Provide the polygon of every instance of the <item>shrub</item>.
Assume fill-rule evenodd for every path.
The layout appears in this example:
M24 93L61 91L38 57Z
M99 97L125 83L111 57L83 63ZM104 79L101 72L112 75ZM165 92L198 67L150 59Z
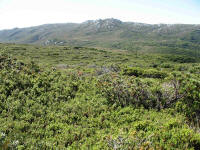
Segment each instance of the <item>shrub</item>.
M170 56L169 59L171 61L181 63L195 63L196 61L197 60L193 57L185 56Z
M184 97L180 100L182 101L178 101L176 105L177 110L185 114L191 119L200 119L200 81L195 79L191 79L187 77L188 78L181 78L178 80L182 80L181 85L181 90L184 94Z
M182 97L182 95L179 90L180 90L180 87L178 82L172 80L165 83L153 82L145 82L140 79L136 78L125 78L118 76L108 75L110 76L103 76L99 81L97 85L100 94L101 94L107 98L108 104L112 105L115 104L119 106L125 107L130 105L134 107L141 107L148 108L146 109L152 108L160 110L165 108L169 108Z
M128 67L130 68L125 68L123 71L123 75L134 76L138 77L153 78L158 78L163 79L168 76L167 73L153 69L143 69L145 70L138 68L136 68L132 67L134 68Z
M134 76L138 77L142 75L143 74L143 70L139 68L131 67L133 68L129 67L127 69L126 67L123 71L123 75Z
M163 68L173 68L173 65L168 63L165 63L160 66Z
M147 88L143 87L145 86L140 80L136 79L124 79L119 76L110 75L108 76L104 76L98 81L97 85L99 92L99 93L106 97L108 104L116 104L120 106L125 106L132 105L136 107L139 106L141 106L142 102L146 107L146 103L144 103L144 101L148 101L148 93Z
M163 78L167 77L167 73L160 71L158 71L154 69L148 69L150 70L145 70L142 76L144 77L151 78L156 78L165 79Z
M200 66L196 66L190 69L190 73L193 73L200 74Z
M188 69L188 67L186 66L181 65L179 66L178 66L177 70L180 71L187 71Z

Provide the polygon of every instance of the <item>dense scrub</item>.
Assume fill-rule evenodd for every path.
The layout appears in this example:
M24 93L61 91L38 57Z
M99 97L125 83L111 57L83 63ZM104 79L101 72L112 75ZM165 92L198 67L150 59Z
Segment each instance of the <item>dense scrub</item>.
M33 62L23 62L5 54L0 56L0 147L4 149L48 149L52 148L71 149L174 149L200 149L200 136L198 127L200 116L200 86L198 64L194 64L189 66L182 64L157 64L157 66L150 69L148 67L144 68L114 65L98 68L89 74L86 69L73 70L68 72L60 72L53 68L43 69ZM179 67L186 68L180 71Z
M156 70L157 69L147 69L145 70L140 68L128 67L129 68L125 68L123 71L123 75L135 76L137 77L152 78L156 78L163 79L169 75L165 72Z

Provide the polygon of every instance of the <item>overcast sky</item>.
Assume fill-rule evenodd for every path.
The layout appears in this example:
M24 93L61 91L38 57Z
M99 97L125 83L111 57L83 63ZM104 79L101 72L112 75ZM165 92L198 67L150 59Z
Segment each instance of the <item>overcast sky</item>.
M109 18L114 18L119 19L123 21L129 21L147 23L155 24L158 23L166 23L170 24L175 23L196 24L200 24L200 0L0 0L0 29L8 29L16 27L25 27L38 25L50 23L59 23L74 22L79 23L87 20L91 20Z

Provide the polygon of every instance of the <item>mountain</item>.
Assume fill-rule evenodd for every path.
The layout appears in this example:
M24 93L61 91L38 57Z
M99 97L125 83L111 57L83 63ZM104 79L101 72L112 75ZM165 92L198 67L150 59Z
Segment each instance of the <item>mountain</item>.
M152 50L152 46L156 46L158 50L158 45L162 47L165 46L169 46L173 47L173 45L179 48L186 48L199 49L200 39L200 25L174 24L171 25L167 24L149 24L130 22L123 22L119 20L112 18L107 19L91 20L81 23L72 23L52 24L48 24L39 26L24 28L16 28L9 30L4 30L0 31L0 42L19 43L31 44L52 45L75 45L82 46L103 47L119 49L129 49L127 50L136 49L139 47L145 50Z

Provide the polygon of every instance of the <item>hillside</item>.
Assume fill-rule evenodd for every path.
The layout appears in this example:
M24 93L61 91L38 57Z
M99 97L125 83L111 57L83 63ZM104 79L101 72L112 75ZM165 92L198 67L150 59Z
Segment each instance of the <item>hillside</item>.
M0 149L15 149L19 150L34 149L100 149L116 150L143 149L149 150L154 149L189 149L200 150L200 130L199 126L200 112L200 65L194 57L167 54L154 54L140 53L136 54L134 51L118 50L106 50L75 46L48 46L9 44L0 44Z
M200 38L200 25L195 25L173 24L175 25L161 24L155 25L139 23L129 22L123 22L119 20L111 18L112 19L98 20L91 20L78 24L73 23L59 24L50 24L33 27L25 28L17 28L10 30L4 30L0 31L0 42L19 43L31 44L52 45L75 45L80 46L101 47L119 49L135 50L140 49L144 51L153 52L170 52L167 50L165 50L166 46L171 46L171 52L179 53L179 51L184 53L183 49L186 49L186 53L193 53L193 55L196 55L194 51L191 52L191 49L199 50ZM158 48L159 45L162 48Z

